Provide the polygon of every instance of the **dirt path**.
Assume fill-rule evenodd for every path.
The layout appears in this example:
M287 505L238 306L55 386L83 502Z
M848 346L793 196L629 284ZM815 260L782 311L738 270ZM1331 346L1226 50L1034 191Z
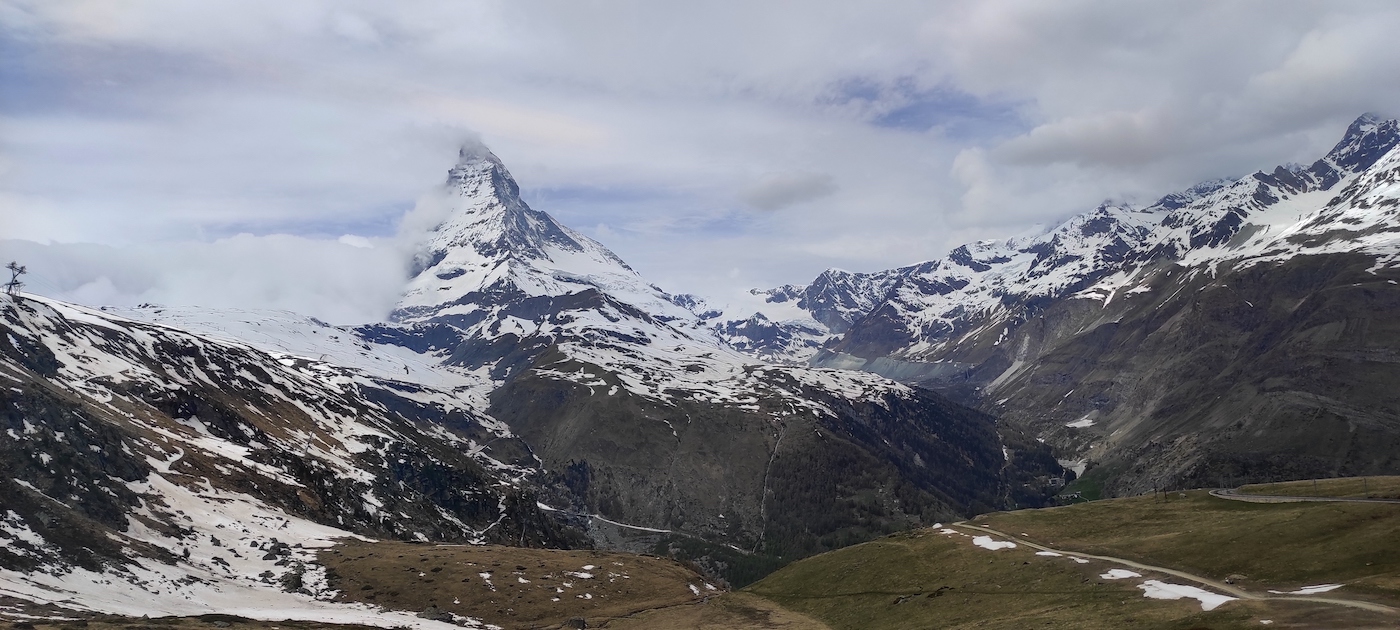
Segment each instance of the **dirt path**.
M1272 600L1316 602L1350 607L1390 614L1400 614L1400 610L1389 606L1363 601L1326 597L1300 596L1284 595L1280 596L1261 594L1247 591L1223 582L1165 567L1146 564L1122 558L1097 555L1052 548L1042 545L987 527L958 522L951 526L992 534L1034 549L1062 554L1066 556L1085 558L1120 564L1130 567L1169 575L1201 584L1241 599L1250 600Z
M1211 496L1222 499L1258 503L1326 502L1369 503L1377 503L1400 504L1400 499L1383 499L1305 496L1240 494L1234 489L1218 489L1209 491Z

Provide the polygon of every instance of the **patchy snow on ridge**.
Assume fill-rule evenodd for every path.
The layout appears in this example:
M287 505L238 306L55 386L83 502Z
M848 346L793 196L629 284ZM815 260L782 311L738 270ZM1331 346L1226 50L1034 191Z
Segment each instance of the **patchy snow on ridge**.
M374 377L447 388L482 385L478 376L442 365L441 360L447 349L435 354L418 353L404 346L366 341L351 327L330 325L313 318L286 311L144 305L134 308L103 307L102 314L160 325L194 334L209 339L247 345L269 353L283 354L358 370Z

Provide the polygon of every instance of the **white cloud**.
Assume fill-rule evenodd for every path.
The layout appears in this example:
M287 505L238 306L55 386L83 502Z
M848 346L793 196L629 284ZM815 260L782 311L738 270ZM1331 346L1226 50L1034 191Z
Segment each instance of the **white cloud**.
M22 261L28 268L26 291L85 304L133 306L143 303L198 306L283 309L314 316L335 323L359 323L382 320L397 302L408 274L404 251L393 246L368 248L331 241L280 235L264 237L239 235L210 242L172 242L123 247L88 244L43 244L19 240L0 240L0 259Z
M373 243L367 238L362 236L346 234L338 237L337 242L354 247L368 249L373 247Z
M404 213L441 181L459 143L475 131L507 163L536 205L575 226L607 225L598 235L639 270L672 291L725 292L728 269L756 285L806 281L828 265L867 270L917 262L973 238L1002 236L1088 208L1106 197L1150 198L1198 180L1316 158L1364 110L1392 111L1400 100L1400 49L1391 43L1400 8L1368 2L1127 3L1112 0L848 3L638 3L612 6L575 3L214 0L150 0L116 9L103 0L0 0L0 83L0 233L3 237L167 248L160 243L220 243L240 233L292 234L372 260L392 248L359 251L333 242L340 235L388 238L398 225L430 221L431 203L405 218ZM109 287L93 276L85 295L195 292L199 283L169 279L141 288L114 276ZM286 304L271 276L268 293L245 289L240 298ZM743 206L776 209L801 203L802 213L745 212ZM204 247L231 252L229 244L175 247L185 255Z

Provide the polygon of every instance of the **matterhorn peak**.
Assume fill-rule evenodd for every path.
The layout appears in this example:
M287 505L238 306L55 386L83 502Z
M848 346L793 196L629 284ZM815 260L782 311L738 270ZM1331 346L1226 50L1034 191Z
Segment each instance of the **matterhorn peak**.
M483 316L487 304L533 296L558 296L594 289L625 287L625 293L646 295L649 303L659 300L636 273L606 247L562 225L546 213L532 209L520 196L519 186L499 158L475 138L464 143L459 150L457 163L449 170L445 187L433 201L443 219L431 230L415 258L414 275L398 308L390 317L398 322L430 319L469 322Z
M478 138L470 138L463 142L459 149L458 154L459 158L458 165L465 165L485 161L500 165L502 161Z
M478 139L469 139L461 145L458 152L458 161L448 174L447 186L461 197L497 198L503 207L524 206L523 202L519 200L519 186L498 157Z

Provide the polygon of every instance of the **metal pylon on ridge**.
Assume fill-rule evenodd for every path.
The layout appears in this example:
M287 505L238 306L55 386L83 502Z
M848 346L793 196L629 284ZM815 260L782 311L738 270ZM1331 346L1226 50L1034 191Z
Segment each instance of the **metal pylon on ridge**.
M20 296L20 291L24 284L23 282L19 281L19 277L27 272L27 268L13 261L5 267L12 273L12 277L10 281L4 285L6 294L16 297Z

